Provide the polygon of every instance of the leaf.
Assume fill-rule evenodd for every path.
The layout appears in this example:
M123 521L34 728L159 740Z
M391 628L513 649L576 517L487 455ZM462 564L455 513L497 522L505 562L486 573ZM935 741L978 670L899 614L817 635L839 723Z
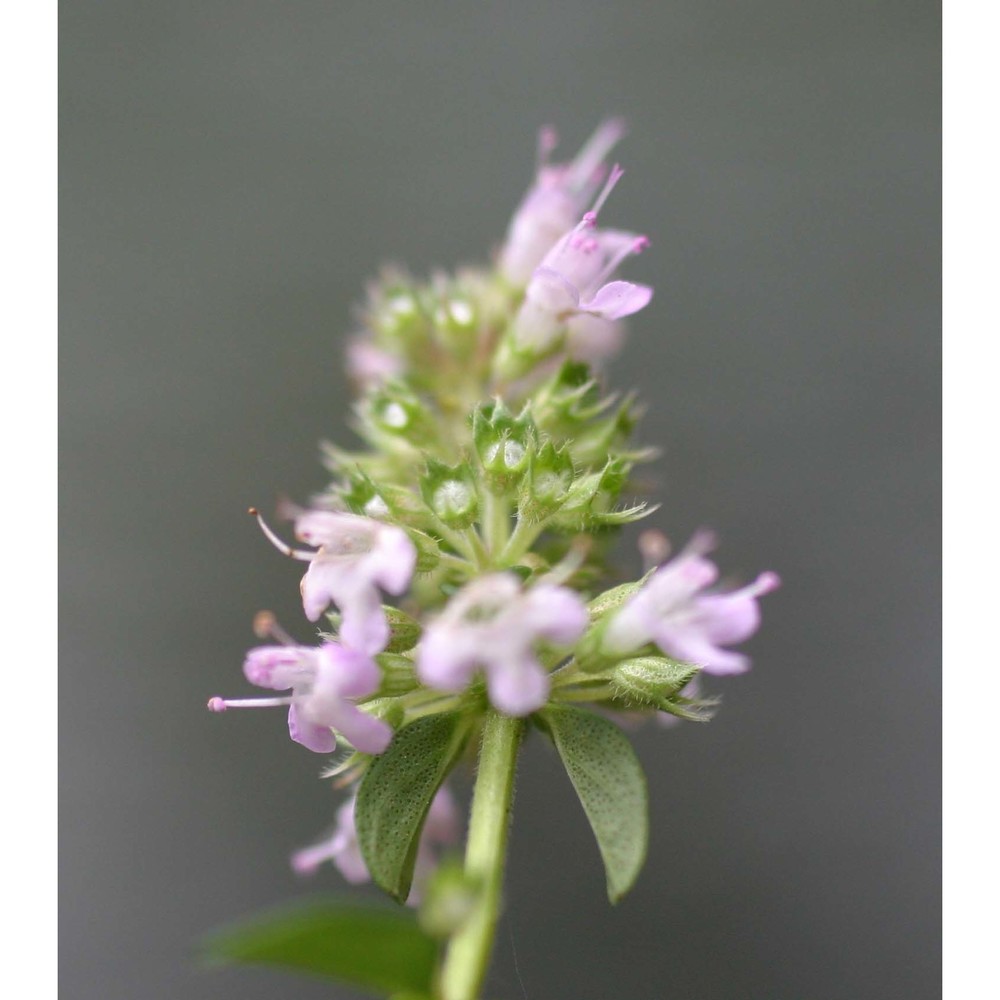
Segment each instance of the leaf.
M382 996L399 992L421 994L430 992L437 956L436 942L420 929L412 912L330 898L313 898L248 918L210 934L202 944L202 956L212 965L263 964L317 974Z
M652 570L639 580L621 584L606 591L594 598L587 606L592 620L595 620L610 611L618 608L637 592L648 579Z
M540 714L566 769L594 832L605 866L609 899L613 903L617 903L633 885L645 860L648 838L648 800L646 782L641 766L629 742L618 728L601 716L573 707L551 705Z
M355 808L355 823L360 850L375 882L399 902L405 902L409 893L420 834L428 811L435 794L454 763L469 731L460 713L442 713L419 719L399 730L386 752L373 760L362 781Z

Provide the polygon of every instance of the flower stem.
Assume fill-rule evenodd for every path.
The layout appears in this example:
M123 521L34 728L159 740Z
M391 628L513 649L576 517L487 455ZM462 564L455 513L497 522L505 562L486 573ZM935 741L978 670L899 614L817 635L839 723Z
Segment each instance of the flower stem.
M499 913L510 814L513 798L516 763L524 728L524 720L507 717L491 710L488 714L484 726L470 819L465 862L466 874L480 883L479 894L475 909L450 942L442 969L440 987L442 1000L476 1000L488 969Z
M511 534L510 513L507 501L504 497L497 496L489 490L483 490L483 524L485 541L493 565L497 565L497 561L502 551L507 545Z
M519 517L515 527L500 557L501 564L505 565L513 563L527 552L545 527L545 522L531 523Z

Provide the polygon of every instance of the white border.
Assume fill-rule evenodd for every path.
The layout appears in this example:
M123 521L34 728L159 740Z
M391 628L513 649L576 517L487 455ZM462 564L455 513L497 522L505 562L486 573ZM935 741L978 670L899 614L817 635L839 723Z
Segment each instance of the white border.
M995 951L997 945L1000 843L997 712L1000 705L1000 655L991 627L1000 624L1000 549L997 542L1000 513L997 403L1000 393L998 294L1000 259L998 248L1000 162L997 120L997 40L1000 35L1000 15L996 3L953 0L945 5L944 301L945 501L945 682L944 705L945 760L945 870L944 893L945 939L945 997L963 1000L996 995Z
M0 924L6 958L1 979L21 993L28 982L32 997L56 996L56 660L56 535L57 513L56 430L57 12L53 0L34 0L5 11L0 78L4 148L0 164L0 189L3 193L5 230L0 257L3 293L3 337L0 403L4 481L0 493L4 526L2 607L8 622L4 642L5 689L18 711L7 712L0 733L5 819L0 826L5 888Z

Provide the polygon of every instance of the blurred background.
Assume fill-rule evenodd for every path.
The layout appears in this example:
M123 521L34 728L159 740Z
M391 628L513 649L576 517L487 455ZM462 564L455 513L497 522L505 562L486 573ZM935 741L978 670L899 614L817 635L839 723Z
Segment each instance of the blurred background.
M536 128L557 124L568 156L606 114L624 114L634 129L617 153L629 172L605 212L606 224L649 232L654 247L627 270L657 289L611 379L650 401L640 436L665 452L650 472L665 503L650 523L680 542L701 523L719 529L723 569L744 575L775 568L786 586L766 600L753 673L720 685L725 706L711 726L641 730L635 740L650 777L653 820L650 858L637 890L617 909L607 907L599 856L573 792L548 747L534 740L522 759L507 897L489 996L511 998L747 1000L921 1000L939 995L939 7L928 0L675 0L606 4L76 0L62 5L61 981L66 1000L354 997L352 993L268 971L200 972L192 961L196 939L211 926L293 895L342 885L332 869L305 886L288 871L287 853L324 831L336 805L311 754L287 740L280 713L208 714L206 697L246 692L240 669L254 611L268 606L303 640L310 635L297 599L298 570L270 549L244 511L250 502L272 511L279 492L301 499L324 484L317 441L351 441L339 352L365 281L385 261L408 262L416 272L489 257L531 178ZM634 571L638 561L626 537L620 561Z

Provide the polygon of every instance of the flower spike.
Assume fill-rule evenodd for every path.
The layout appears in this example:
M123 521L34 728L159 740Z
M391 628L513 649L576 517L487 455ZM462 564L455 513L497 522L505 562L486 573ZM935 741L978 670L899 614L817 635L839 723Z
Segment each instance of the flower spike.
M572 159L554 161L559 136L550 125L539 130L533 182L513 214L492 266L433 271L425 281L399 268L386 268L368 290L346 344L347 381L355 395L352 426L360 443L351 450L325 443L322 453L333 480L305 506L282 500L274 518L294 525L280 533L253 507L260 532L285 558L305 564L299 585L303 612L320 634L313 644L301 644L265 609L253 618L258 645L246 653L242 672L261 697L209 698L211 713L248 708L285 708L290 739L319 754L347 747L320 772L339 795L333 831L290 857L295 873L310 876L328 862L351 884L373 881L395 898L423 904L411 938L427 957L419 976L404 975L405 955L390 968L360 962L386 989L467 1000L481 997L498 909L519 749L531 732L552 739L598 840L612 903L634 884L649 843L646 782L624 732L638 720L706 722L719 700L699 689L704 676L743 673L751 661L738 647L760 627L760 600L781 583L770 571L739 587L720 584L712 533L701 530L676 554L659 530L640 535L641 579L610 584L613 533L658 509L632 475L657 452L631 439L641 413L634 394L607 390L601 367L625 340L627 320L652 302L653 287L627 280L630 260L651 245L647 235L606 225L610 200L625 172L611 156L626 127L613 117L601 123ZM456 858L434 873L439 851L459 840L459 814L444 784L479 748L464 864Z

